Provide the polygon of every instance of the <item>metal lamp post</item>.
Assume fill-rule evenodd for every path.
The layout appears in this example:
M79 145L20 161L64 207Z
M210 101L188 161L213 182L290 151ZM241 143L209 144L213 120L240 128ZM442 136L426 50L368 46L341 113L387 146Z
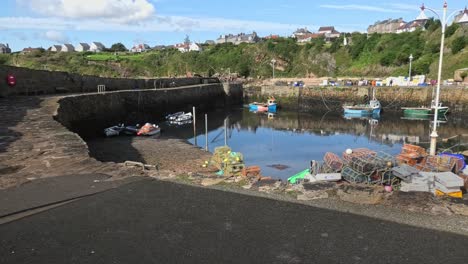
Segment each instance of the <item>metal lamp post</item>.
M431 137L430 148L430 155L435 155L436 153L437 137L438 139L437 128L438 112L439 106L440 94L440 90L442 70L443 55L445 36L445 30L448 18L449 18L457 12L461 11L459 10L455 11L447 17L447 8L448 6L445 0L443 7L443 15L441 20L438 13L432 9L424 6L424 4L420 7L423 13L426 9L432 12L440 19L442 27L441 41L440 50L439 62L438 71L438 78L437 83L436 96L435 101L433 106L434 110L434 123L432 132L430 136Z
M274 80L275 78L275 63L278 62L274 59L271 60L272 66L272 74Z
M409 59L410 63L409 68L408 83L408 87L411 82L411 75L412 77L411 73L412 67L412 62L413 58L414 58L412 54L410 54Z

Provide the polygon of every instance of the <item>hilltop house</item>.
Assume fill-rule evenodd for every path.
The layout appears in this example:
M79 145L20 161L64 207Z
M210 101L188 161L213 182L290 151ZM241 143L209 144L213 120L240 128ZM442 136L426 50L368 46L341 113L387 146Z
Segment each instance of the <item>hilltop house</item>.
M79 43L75 48L76 51L79 52L85 52L90 50L90 45L86 43Z
M281 37L278 35L269 34L271 35L263 37L264 40L275 39L277 39Z
M406 24L406 23L402 18L396 19L392 19L388 19L383 21L378 21L368 27L367 32L368 34L377 33L396 33L397 30L402 26Z
M468 25L468 9L465 7L464 11L462 11L457 15L456 15L454 19L455 23L461 24L464 25Z
M138 53L145 52L151 49L149 45L145 44L137 44L133 46L130 51L133 52Z
M9 48L9 44L5 44L7 45L0 43L0 54L4 54L11 53L11 49Z
M248 34L242 33L235 35L230 34L228 35L221 35L216 41L217 44L226 43L232 43L236 45L243 43L256 43L260 40L256 32L255 31L251 34Z
M307 27L304 28L300 28L295 31L291 36L293 38L300 39L304 38L305 35L313 34L309 31L308 31Z
M27 47L29 48L25 48L20 52L23 54L31 53L31 52L35 51L39 51L43 50L41 51L45 50L41 47L39 48L35 48Z
M61 52L74 52L75 50L74 46L70 44L63 44L61 50Z
M62 46L60 45L53 45L47 50L54 52L60 52L62 50Z
M191 43L186 43L176 44L175 47L177 49L181 52L183 53L193 51L198 52L202 51L202 50L201 46L193 42Z
M313 38L314 39L320 38L325 36L323 34L313 33L307 33L309 34L302 35L297 37L297 42L300 43L310 42Z
M425 15L424 11L421 11L420 15L413 21L407 23L401 26L397 29L396 33L411 32L416 31L414 30L420 29L424 30L424 27L427 21L428 21L428 17Z
M101 52L105 50L106 48L102 43L98 42L92 42L90 46L90 47L89 51L94 52Z
M205 43L207 45L214 45L217 43L213 40L206 40Z
M334 26L327 26L323 27L320 27L318 31L318 34L320 34L324 35L326 39L331 40L329 39L339 38L340 36L340 32L339 32L336 30L335 30Z

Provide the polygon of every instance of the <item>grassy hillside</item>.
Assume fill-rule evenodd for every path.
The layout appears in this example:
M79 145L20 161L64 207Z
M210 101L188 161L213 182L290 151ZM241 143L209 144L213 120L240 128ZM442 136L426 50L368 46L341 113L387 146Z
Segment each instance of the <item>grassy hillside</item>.
M76 73L116 77L182 76L189 72L210 76L216 73L236 72L242 76L257 77L272 77L271 59L276 59L276 76L282 77L329 76L382 77L392 75L407 75L409 66L409 55L413 53L413 74L428 74L431 79L436 77L441 31L440 26L435 22L430 22L427 26L427 30L398 34L375 34L369 35L357 33L347 34L349 46L343 46L343 37L327 44L322 38L303 45L298 44L292 39L270 40L256 44L242 44L237 46L230 44L204 46L204 52L181 53L173 49L136 54L122 53L117 55L108 52L96 54L88 53L67 53L35 52L27 54L0 55L0 63L37 69L62 70ZM453 78L454 70L468 66L468 28L461 28L456 24L448 28L445 44L443 78Z

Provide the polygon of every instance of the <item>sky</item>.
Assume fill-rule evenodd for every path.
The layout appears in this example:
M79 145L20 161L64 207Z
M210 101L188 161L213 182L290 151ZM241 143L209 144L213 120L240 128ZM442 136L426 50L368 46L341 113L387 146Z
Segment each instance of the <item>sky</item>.
M317 31L320 26L334 26L340 32L366 31L367 27L376 21L391 18L402 18L406 21L412 21L420 13L421 0L386 0L382 1L356 0L195 0L0 0L0 43L9 44L13 51L19 51L26 47L42 47L47 48L55 44L70 43L74 45L83 42L99 41L108 47L117 42L121 42L129 48L138 43L145 43L151 46L176 44L182 42L187 34L192 41L201 42L215 39L224 34L256 31L261 36L276 34L289 37L298 27L306 27L312 32ZM468 4L468 0L448 0L449 12L464 8ZM441 11L443 4L443 0L424 0L425 5Z

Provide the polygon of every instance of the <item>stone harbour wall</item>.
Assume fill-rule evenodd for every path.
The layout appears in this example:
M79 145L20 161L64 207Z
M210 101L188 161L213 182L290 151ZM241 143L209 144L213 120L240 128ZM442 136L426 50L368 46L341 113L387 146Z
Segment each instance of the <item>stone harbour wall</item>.
M16 95L34 95L64 93L82 93L97 92L97 85L106 85L106 91L113 91L135 89L154 89L176 87L203 84L220 83L219 79L215 78L164 78L142 79L110 78L105 78L97 76L91 76L55 71L35 70L24 68L0 65L0 97ZM17 82L16 86L12 87L8 86L6 82L6 78L8 74L15 75Z
M241 104L243 96L241 84L227 84L215 83L173 88L169 88L153 90L132 90L76 95L66 96L59 100L59 107L56 115L56 119L65 126L74 131L80 128L87 128L94 127L100 131L103 127L114 125L119 122L141 123L151 120L156 122L155 117L163 119L166 114L179 111L191 111L193 106L199 109L213 109L227 107L230 105Z
M372 98L372 87L306 87L264 86L262 87L246 87L244 90L244 98L245 102L264 101L270 96L274 96L277 100L280 106L286 109L303 111L324 110L341 110L341 106L345 103L363 103L365 96ZM400 107L429 106L431 102L434 87L376 87L376 95L382 104L384 111L400 111ZM464 114L468 115L468 87L464 86L448 86L441 89L440 101L445 105L449 106L452 113L457 114Z

